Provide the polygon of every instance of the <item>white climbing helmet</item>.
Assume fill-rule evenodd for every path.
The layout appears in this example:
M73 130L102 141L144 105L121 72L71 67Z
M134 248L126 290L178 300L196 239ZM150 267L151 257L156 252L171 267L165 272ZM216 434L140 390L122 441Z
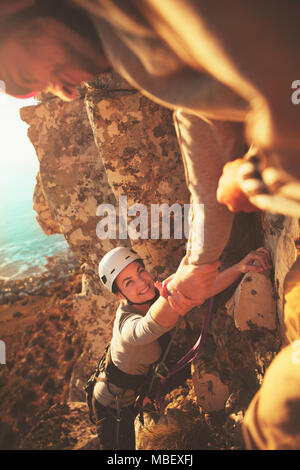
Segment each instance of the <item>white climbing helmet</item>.
M120 272L128 265L132 262L141 259L139 255L132 249L124 247L116 247L108 252L101 260L99 264L99 275L100 279L105 287L111 292L114 281Z

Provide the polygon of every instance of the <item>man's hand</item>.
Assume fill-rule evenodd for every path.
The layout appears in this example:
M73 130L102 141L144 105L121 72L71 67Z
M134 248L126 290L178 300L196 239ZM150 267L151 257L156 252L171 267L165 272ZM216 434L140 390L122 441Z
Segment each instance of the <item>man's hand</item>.
M254 212L259 210L258 208L251 204L246 195L242 191L239 186L238 181L237 175L239 167L246 161L241 158L229 162L225 165L223 169L223 173L219 181L217 192L217 198L218 202L227 206L229 210L233 212L237 212L242 211L248 213Z
M172 294L172 290L177 291L190 301L191 308L194 306L201 305L208 297L212 286L218 273L218 269L220 265L219 261L215 263L196 266L194 265L189 265L181 266L168 283L168 289Z

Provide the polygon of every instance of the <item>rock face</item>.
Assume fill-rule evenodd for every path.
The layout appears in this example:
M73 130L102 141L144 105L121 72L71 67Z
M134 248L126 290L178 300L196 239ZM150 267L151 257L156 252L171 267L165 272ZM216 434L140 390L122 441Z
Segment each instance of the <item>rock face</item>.
M33 197L33 208L37 214L36 218L39 224L46 235L50 235L54 234L61 233L60 224L55 220L50 211L49 206L45 197L41 186L41 182L40 173L38 173L36 179L36 184Z
M100 93L98 88L87 93L86 100L88 113L97 146L107 175L108 181L117 201L120 210L120 204L124 201L124 208L128 213L128 229L134 222L136 213L145 214L145 225L141 220L141 226L136 233L142 233L141 238L134 239L134 230L130 237L132 245L142 257L154 276L162 279L176 269L184 252L184 239L175 239L171 232L165 236L162 231L158 239L154 239L151 230L154 230L153 206L165 204L171 207L175 203L180 205L182 209L184 204L189 202L189 195L185 185L183 166L172 121L172 115L170 111L157 105L140 94L135 90L130 90L128 84L113 75L106 85L105 95ZM157 223L157 227L162 229L161 224ZM120 238L124 235L119 232Z
M145 261L147 267L156 279L164 279L177 268L184 253L185 238L148 238L153 204L167 204L169 208L176 203L182 207L190 201L185 182L184 171L173 125L171 112L150 101L114 73L109 78L100 78L81 88L77 99L68 104L52 96L42 96L39 105L21 109L21 118L30 125L28 135L35 148L40 164L34 203L40 224L46 233L63 233L71 249L82 266L82 292L74 297L77 324L85 341L84 351L74 367L70 385L69 400L76 402L83 402L82 386L110 337L112 320L117 304L115 298L100 286L97 270L99 260L107 251L117 245L133 246ZM271 250L274 268L271 273L245 275L240 281L216 297L206 344L194 362L192 370L192 380L198 409L205 412L217 411L227 407L240 422L240 410L245 409L262 380L265 370L280 347L283 336L284 311L283 292L284 279L297 256L295 241L300 235L297 221L287 217L258 213L236 215L231 238L223 254L222 263L224 268L238 261L250 251L264 245ZM185 350L193 345L200 332L206 306L202 306L189 314L180 332L177 344ZM103 224L104 208L113 215ZM109 229L113 235L116 227L116 235L106 239L102 234ZM115 226L108 227L108 220L116 222ZM161 227L161 221L157 221L156 227Z
M78 315L76 319L84 336L86 336L87 348L90 353L91 359L94 363L97 356L102 350L109 337L109 324L115 303L110 295L101 290L97 277L97 263L99 259L106 251L114 246L114 242L108 241L102 245L96 235L96 227L98 220L96 209L104 200L114 204L114 197L108 184L102 161L99 157L98 150L94 142L94 138L87 115L83 98L79 97L71 103L66 103L57 98L46 95L38 105L21 109L21 118L29 124L28 136L35 148L40 163L39 178L39 187L35 193L42 191L43 199L47 204L51 218L55 220L80 264L84 264L83 268L82 293L75 298ZM80 399L83 399L80 385ZM77 383L78 377L72 382Z
M201 408L207 412L212 411L219 411L223 409L227 400L229 396L229 390L227 386L223 384L219 377L214 373L202 373L202 369L193 365L192 370L192 376L198 403Z
M261 213L247 219L247 215L237 217L233 229L231 239L225 252L225 266L230 258L233 265L237 255L239 260L247 252L262 245L269 249L273 260L273 270L269 272L245 274L233 292L231 287L219 295L215 307L207 344L194 362L192 370L196 396L200 407L205 411L218 410L223 407L227 399L239 396L239 405L246 409L251 398L260 385L266 369L285 340L283 327L284 319L284 298L283 291L284 279L297 257L296 240L299 236L298 221L289 217Z
M128 213L122 218L129 224L137 218L130 215L130 209L138 211L139 207L133 205L141 202L151 216L151 204L166 204L171 207L173 203L182 204L190 202L184 179L184 172L170 111L155 104L133 89L117 75L112 74L110 78L98 81L82 91L82 95L71 103L65 103L57 98L47 96L36 106L21 109L21 118L30 125L28 135L36 150L40 163L38 195L42 189L43 201L47 201L49 212L59 227L82 266L82 292L74 299L79 327L86 338L86 348L74 371L70 389L70 399L83 400L82 387L88 372L94 365L110 337L110 324L117 306L115 298L99 285L98 264L102 256L116 245L132 245L145 261L147 267L157 279L164 279L176 269L184 253L185 240L173 237L153 239L148 238L130 239L126 233L117 233L115 238L99 238L100 209L107 205L116 209L117 230L122 215L119 210L120 197L126 198Z
M297 249L296 242L299 238L299 224L297 218L285 217L281 215L265 214L262 218L262 222L265 244L266 248L271 252L274 269L274 286L276 301L278 319L280 327L281 335L284 340L283 324L284 326L284 283L286 276L297 258Z
M245 275L237 288L233 297L226 303L227 312L233 316L235 327L239 330L244 331L253 328L265 328L272 331L276 330L276 304L271 281L268 273L258 273L254 272Z

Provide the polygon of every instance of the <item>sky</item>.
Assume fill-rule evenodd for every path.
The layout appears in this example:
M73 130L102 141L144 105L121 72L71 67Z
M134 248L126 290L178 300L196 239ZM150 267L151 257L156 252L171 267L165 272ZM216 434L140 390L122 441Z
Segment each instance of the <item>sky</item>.
M7 197L7 192L12 192L11 181L4 177L18 167L18 173L23 170L26 176L38 172L38 162L33 145L30 142L27 136L28 125L21 120L19 113L21 107L35 105L37 102L32 98L24 100L19 99L0 93L0 184L0 198ZM22 191L22 187L14 185L13 190Z
M19 108L29 105L34 105L37 103L33 98L26 100L17 99L0 93L0 232L0 243L11 234L8 225L11 225L11 221L13 217L17 218L22 216L21 212L30 212L32 208L32 197L35 184L35 180L38 169L38 160L33 146L30 142L27 136L28 125L21 120L19 113Z

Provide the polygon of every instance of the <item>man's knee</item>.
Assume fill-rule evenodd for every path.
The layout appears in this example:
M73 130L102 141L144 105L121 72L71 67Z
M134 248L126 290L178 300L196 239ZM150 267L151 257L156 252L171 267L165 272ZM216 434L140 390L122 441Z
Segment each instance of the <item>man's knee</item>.
M291 342L297 340L300 336L300 256L293 265L290 270L285 279L284 287L285 305L284 310L284 314L285 334L288 341Z
M300 339L292 343L281 351L274 360L265 375L264 381L259 391L253 400L246 414L244 422L244 434L246 438L246 444L252 448L277 450L292 449L298 449L300 445Z

